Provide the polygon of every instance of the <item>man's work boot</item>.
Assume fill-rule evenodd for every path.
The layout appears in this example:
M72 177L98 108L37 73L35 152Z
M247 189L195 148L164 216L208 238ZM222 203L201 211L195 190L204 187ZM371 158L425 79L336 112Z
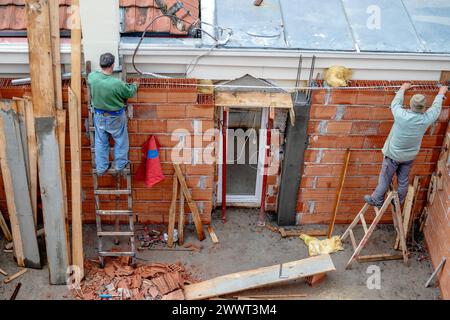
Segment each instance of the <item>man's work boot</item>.
M379 209L381 209L382 205L383 204L377 204L372 197L373 196L367 195L364 196L364 201L368 204L372 206L374 206L378 208Z

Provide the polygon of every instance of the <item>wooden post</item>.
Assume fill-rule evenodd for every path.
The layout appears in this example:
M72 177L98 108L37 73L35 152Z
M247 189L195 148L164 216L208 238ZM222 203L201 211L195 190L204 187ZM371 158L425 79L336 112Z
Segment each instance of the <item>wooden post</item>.
M1 211L0 212L0 228L2 231L6 240L9 242L13 241L12 240L12 236L10 231Z
M179 164L174 164L175 172L184 194L189 207L191 211L194 222L199 240L202 241L205 239L204 231L203 230L203 226L199 212L196 204L192 198L192 196L187 186L187 184L180 167Z
M55 87L55 95L56 107L59 111L63 109L62 85L61 72L61 65L60 42L59 9L59 0L49 0L50 23L51 37L52 51L52 55L53 75Z
M172 199L170 208L169 213L168 235L168 241L167 243L169 248L172 248L174 243L174 234L176 215L176 207L178 191L178 179L176 174L174 174L173 179Z
M38 162L37 155L37 145L35 127L35 122L32 101L26 98L24 102L25 108L25 122L27 130L27 135L29 162L29 183L31 202L34 216L35 226L37 226L37 221L38 217L37 212L37 203L38 183L37 179L38 175L38 170L37 166Z
M29 58L31 82L37 139L38 145L39 177L44 217L47 254L51 284L66 284L66 272L69 265L69 259L68 252L69 248L68 237L68 232L65 222L65 208L63 186L63 180L61 174L61 164L60 149L57 134L57 127L55 93L55 83L54 79L49 4L47 0L26 0L27 30L29 49Z
M184 245L184 234L185 218L185 214L184 210L185 202L184 194L182 188L180 188L179 197L180 197L179 208L179 214L178 233L178 243L180 246Z
M72 263L80 268L82 279L84 276L84 261L82 229L82 206L81 183L81 146L79 143L80 130L78 118L78 111L79 113L77 99L71 87L68 88L69 98L69 121L70 139L71 161L71 172L72 220Z
M346 160L341 174L340 185L337 193L336 196L333 213L330 224L329 225L327 234L327 238L330 239L332 236L333 231L338 211L341 197L343 189L344 186L351 154L351 152L348 148L347 151Z

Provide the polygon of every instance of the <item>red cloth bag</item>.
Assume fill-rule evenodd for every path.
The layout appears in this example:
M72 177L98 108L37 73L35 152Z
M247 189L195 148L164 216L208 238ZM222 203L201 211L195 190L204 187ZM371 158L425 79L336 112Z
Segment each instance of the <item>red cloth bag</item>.
M162 169L159 157L159 152L160 146L155 136L150 136L150 138L146 141L142 147L143 155L142 162L135 175L135 178L139 181L144 181L146 186L149 188L151 188L157 184L165 179Z

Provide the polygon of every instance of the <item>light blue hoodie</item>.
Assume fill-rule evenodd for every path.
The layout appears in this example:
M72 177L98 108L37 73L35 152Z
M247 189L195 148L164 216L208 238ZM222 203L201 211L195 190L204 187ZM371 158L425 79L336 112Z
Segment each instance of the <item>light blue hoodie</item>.
M409 109L403 109L404 95L404 90L399 90L391 105L391 109L395 120L393 127L383 149L383 154L392 159L399 162L404 162L414 160L419 152L422 143L423 137L429 126L437 120L441 112L444 95L437 95L432 106L426 112L422 113L415 112Z

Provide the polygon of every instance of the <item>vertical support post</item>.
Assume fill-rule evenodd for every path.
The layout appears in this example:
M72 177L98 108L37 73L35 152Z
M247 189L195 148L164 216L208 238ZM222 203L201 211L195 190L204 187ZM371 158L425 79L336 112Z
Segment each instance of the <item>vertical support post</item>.
M266 130L267 130L266 135L266 145L264 149L265 151L264 156L263 179L262 186L261 203L261 207L258 222L258 226L265 226L265 213L266 215L265 204L267 189L268 172L271 150L271 137L272 139L271 131L273 127L273 119L269 114L269 118ZM271 112L268 113L271 114Z
M84 257L83 248L82 225L81 187L81 104L82 100L81 91L81 28L80 5L79 0L72 0L72 13L71 38L71 94L72 98L71 107L71 132L70 136L71 140L72 183L72 263L77 266L81 272L82 279L84 276Z
M59 143L57 136L56 118L55 85L53 69L52 47L50 21L50 12L48 0L26 0L27 30L29 49L29 60L34 112L36 119L36 133L38 145L39 169L40 184L43 207L47 253L51 284L66 284L66 274L69 263L68 250L69 246L65 218L65 208L63 190L63 181L61 175L61 161Z
M226 107L224 107L223 110L222 133L222 178L221 176L222 182L222 220L225 224L227 220L226 211L227 201L226 203L227 184L226 186L227 181L226 177L227 173L227 142L228 136L227 138L228 126L228 112Z

